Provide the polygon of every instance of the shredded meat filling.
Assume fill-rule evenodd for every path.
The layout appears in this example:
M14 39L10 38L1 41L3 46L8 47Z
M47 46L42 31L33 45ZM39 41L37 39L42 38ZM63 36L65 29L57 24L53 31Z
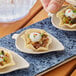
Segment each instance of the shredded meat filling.
M64 14L63 21L65 23L70 24L73 25L71 24L76 24L76 18L74 18L66 17Z
M71 23L74 24L76 24L76 18L72 19Z
M32 45L37 49L40 47L46 47L47 44L49 39L48 39L47 35L44 34L42 37L42 39L38 42L33 43Z

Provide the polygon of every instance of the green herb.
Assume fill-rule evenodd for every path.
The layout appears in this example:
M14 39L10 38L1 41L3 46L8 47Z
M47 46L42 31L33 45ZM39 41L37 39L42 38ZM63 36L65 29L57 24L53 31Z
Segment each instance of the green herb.
M45 35L43 34L42 32L41 36Z
M68 17L63 16L65 17L63 17L63 22L65 23L69 23L71 22L68 22L72 20Z
M64 12L59 15L63 16L64 14Z
M30 38L30 35L28 35L28 38Z
M72 21L69 21L69 23L70 25Z
M63 17L63 22L66 23L67 18L65 17Z
M76 10L73 10L73 13L76 13Z
M2 55L1 51L0 54L1 55Z
M32 36L35 38L35 35Z
M40 44L42 44L42 41L40 41Z
M3 61L5 61L5 57L4 56Z

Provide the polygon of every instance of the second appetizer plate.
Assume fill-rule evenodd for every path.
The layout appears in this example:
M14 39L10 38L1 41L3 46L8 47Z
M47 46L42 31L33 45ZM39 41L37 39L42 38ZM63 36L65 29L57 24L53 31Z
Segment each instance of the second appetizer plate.
M60 20L56 15L58 13L54 14L48 13L48 16L51 17L51 21L54 27L55 27L61 30L68 31L76 31L76 27L71 28L64 26L59 26ZM62 7L59 11L67 7L68 6L63 6L65 7Z
M5 50L11 53L14 61L15 63L15 65L11 66L1 69L0 70L0 74L3 74L11 72L16 70L28 68L29 67L29 63L23 58L14 52L2 47L0 47L0 49Z
M28 49L25 47L25 43L23 39L20 37L27 31L24 31L19 34L14 34L12 38L14 38L16 40L15 43L16 47L20 50L19 51L30 54L41 54L55 51L60 51L64 50L64 47L60 41L58 40L53 36L49 34L49 35L52 39L52 43L50 44L49 49L48 51L42 51L36 52L30 49Z
M58 17L57 18L55 13L53 16L52 14L51 21L53 25L54 26L59 29L67 31L76 31L76 27L72 28L70 28L63 26L64 27L60 26L62 27L59 26L60 20Z

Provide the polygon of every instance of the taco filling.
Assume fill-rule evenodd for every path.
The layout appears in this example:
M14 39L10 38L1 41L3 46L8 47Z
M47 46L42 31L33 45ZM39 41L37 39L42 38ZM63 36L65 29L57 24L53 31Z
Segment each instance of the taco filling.
M49 39L47 35L43 33L34 32L30 34L29 33L29 38L31 42L30 42L36 50L37 49L40 47L46 47L46 46L48 43Z
M76 10L72 9L69 9L69 8L64 11L64 16L62 18L64 24L70 24L71 25L76 24Z
M9 63L9 59L10 61L9 57L10 58L7 52L6 54L2 49L0 52L0 66L4 66L5 64Z

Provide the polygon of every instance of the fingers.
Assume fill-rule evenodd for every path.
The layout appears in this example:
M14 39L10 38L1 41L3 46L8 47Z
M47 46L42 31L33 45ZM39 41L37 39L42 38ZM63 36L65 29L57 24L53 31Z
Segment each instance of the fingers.
M64 0L41 0L42 4L44 8L47 12L56 13L61 7L64 2Z
M46 7L47 9L49 2L52 0L41 0L41 2L45 10L46 10Z
M51 0L51 2L49 2L47 9L48 12L55 13L59 10L64 2L64 0Z

